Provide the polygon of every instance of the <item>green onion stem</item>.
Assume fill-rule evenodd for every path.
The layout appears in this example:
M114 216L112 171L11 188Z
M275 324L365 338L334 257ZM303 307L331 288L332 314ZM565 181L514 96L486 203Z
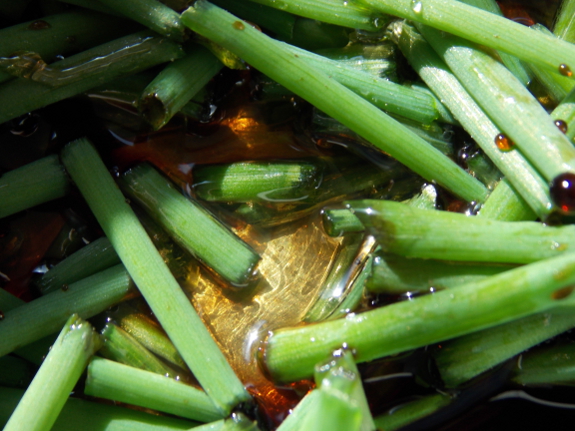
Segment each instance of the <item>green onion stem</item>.
M88 375L86 381L85 394L157 410L201 422L209 422L223 418L222 414L214 405L208 396L202 390L161 375L135 368L105 359L95 357L88 366Z
M329 236L336 237L344 235L344 233L355 233L362 232L366 229L354 213L346 209L324 209L322 212L322 221L324 230Z
M44 295L59 289L70 284L120 263L120 260L107 237L102 237L93 241L65 259L52 268L34 283Z
M121 180L121 185L128 195L143 206L149 215L157 221L181 247L187 250L223 278L237 287L246 286L253 277L256 266L260 258L250 247L219 222L197 202L186 198L167 180L149 165L140 165L126 173Z
M157 130L163 126L214 77L223 66L221 62L208 50L200 45L196 45L182 58L176 60L167 65L163 70L144 90L138 103L138 107L144 118Z
M179 14L167 6L156 0L124 0L120 2L112 0L99 0L99 2L121 13L127 17L144 25L156 32L164 36L172 39L178 42L182 42L186 37L185 32L185 28L181 23Z
M257 3L261 4L315 20L351 28L369 31L376 31L381 29L389 22L390 18L383 14L358 6L356 2L343 2L336 0L297 0L299 1L283 0L280 2L273 0L251 0Z
M11 310L25 304L25 301L15 296L3 289L0 289L0 311L5 312Z
M553 33L559 38L571 43L575 42L575 1L571 0L563 0L560 4L553 29Z
M122 300L133 288L133 283L122 265L118 265L72 284L65 290L58 290L16 308L5 313L5 317L0 323L0 357L19 348L56 332L73 312L85 319L90 318Z
M85 368L90 358L101 345L101 341L89 323L85 322L76 315L72 315L67 321L54 345L4 428L5 431L22 430L38 431L49 430L55 422L69 395Z
M23 359L12 356L4 356L0 358L0 385L9 387L26 388L32 380L37 369L29 362Z
M508 139L512 141L547 181L551 181L558 175L567 171L575 171L575 148L565 137L537 100L529 92L503 65L484 52L459 38L441 33L429 27L419 25L418 28L425 38L447 64L487 115L498 125Z
M511 322L461 337L441 344L441 348L436 350L433 355L440 375L446 387L455 387L460 385L506 360L530 348L575 326L575 316L571 307L567 307L563 309L551 310L549 312L536 314Z
M397 407L395 407L391 410L374 418L374 421L378 429L383 429L387 431L393 431L398 430L408 425L434 413L444 407L450 404L452 398L448 395L438 393L438 394L424 396L416 400L408 402Z
M133 337L125 331L112 323L107 323L102 331L102 335L105 343L99 353L108 359L163 376L167 376L172 378L176 378L177 372L164 363L141 344Z
M290 90L299 95L330 116L341 122L380 149L387 152L402 163L430 181L435 181L466 200L484 201L488 193L481 183L474 179L444 155L401 126L374 106L322 73L310 67L308 62L293 55L285 45L269 38L250 26L239 21L232 15L205 1L201 0L181 15L184 24L215 42L224 46L242 58L254 67ZM362 112L361 117L356 114Z
M71 176L87 201L104 231L160 323L204 389L222 412L227 413L239 403L248 400L249 396L188 299L174 278L117 186L94 148L89 141L82 139L69 144L62 153L62 160Z
M55 60L58 55L67 55L78 52L123 36L137 30L138 25L133 25L130 21L97 13L84 11L71 11L45 17L41 19L27 22L0 30L0 39L2 43L0 50L0 57L7 57L12 56L17 52L33 52L41 56L44 61L49 63ZM10 79L12 75L0 71L0 83Z
M69 191L69 182L64 169L60 163L57 155L52 155L41 159L8 172L0 177L0 201L2 204L0 207L0 218L4 217L40 204L65 196Z
M521 196L515 190L507 179L503 178L499 182L481 208L477 216L479 217L502 221L534 221L537 217L533 211Z
M573 143L575 138L575 87L561 102L551 113L551 116L555 121L560 120L565 122L567 129L565 134L571 143Z
M7 82L0 86L0 98L12 102L0 105L0 123L52 103L78 94L116 78L138 72L158 64L173 60L182 56L183 52L180 46L166 39L147 31L121 38L88 50L52 64L39 74L39 79L47 79L49 83L63 84L65 79L71 83L53 88L49 85L25 79L18 79Z
M411 64L427 84L443 101L462 125L475 140L485 153L506 177L539 217L544 218L550 212L552 205L547 183L519 151L502 152L496 145L495 138L501 131L476 103L454 75L423 38L411 27L404 24L401 28L399 39L400 48Z
M132 409L75 398L69 398L50 431L68 431L78 429L85 431L189 431L196 423L170 417L155 415ZM0 426L6 423L9 416L15 408L24 393L22 390L0 387ZM222 428L214 427L208 431L217 431ZM195 431L201 431L197 427Z
M574 301L568 297L572 290L569 286L575 281L575 253L568 253L561 256L513 269L480 281L416 298L410 301L399 302L370 311L349 315L342 319L275 331L268 337L264 355L266 367L275 381L293 381L310 376L316 363L326 359L333 350L344 345L353 350L357 362L364 362L446 340L501 324L560 305L571 305Z
M112 8L105 5L99 1L95 0L60 0L64 3L75 5L80 7L110 15L124 17L124 15Z
M575 379L575 367L573 366L575 358L575 344L571 343L561 343L552 347L545 346L522 354L517 361L517 366L514 370L512 380L521 385L567 385L572 386Z

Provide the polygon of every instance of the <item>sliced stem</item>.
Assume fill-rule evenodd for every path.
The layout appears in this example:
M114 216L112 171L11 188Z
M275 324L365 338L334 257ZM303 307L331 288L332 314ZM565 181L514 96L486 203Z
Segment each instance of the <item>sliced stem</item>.
M160 375L104 359L98 358L93 358L88 367L88 374L85 389L85 394L140 406L172 414L201 422L209 422L223 418L221 413L203 391L194 387Z
M69 318L50 352L8 421L4 430L9 431L18 430L43 431L51 428L67 400L70 393L87 365L90 358L101 345L100 337L93 329L90 324L80 319L76 314Z
M85 319L90 318L122 300L134 287L132 282L122 264L111 268L79 281L70 285L67 290L55 291L51 293L5 313L5 317L0 323L0 357L30 343L36 341L57 331L73 312Z
M319 109L348 127L380 149L388 153L402 163L430 181L435 181L466 200L484 201L488 193L482 185L445 156L366 101L317 70L310 67L307 61L293 55L285 45L269 38L257 30L238 21L236 17L205 1L201 0L181 15L184 24L217 43L226 47L256 68L290 90L307 100ZM361 117L356 114L362 112Z
M139 110L156 131L162 127L212 79L223 66L221 62L208 50L200 45L196 45L182 58L168 64L158 76L145 88L138 104Z
M0 200L2 204L0 207L0 218L4 217L40 204L65 196L69 191L69 182L64 169L60 163L57 155L49 156L8 172L0 177Z
M344 233L355 233L362 232L366 229L354 213L347 209L326 209L322 211L322 220L324 229L329 236L336 237L344 235Z
M434 355L438 370L444 383L448 387L455 387L460 385L506 360L530 348L575 326L575 316L570 309L563 310L559 309L526 317L509 323L461 337L441 344L441 349L435 350Z
M512 380L517 383L523 385L566 385L573 386L575 379L575 344L571 343L561 343L559 345L532 350L522 355L518 360L518 365L513 374Z
M167 180L149 165L141 165L126 173L122 178L121 183L127 194L142 205L150 216L156 220L170 235L178 244L203 262L216 273L236 287L246 286L252 279L257 264L260 258L250 247L219 222L197 202L186 198Z
M331 351L344 344L354 351L356 362L363 362L428 345L504 323L557 306L562 298L562 305L570 305L574 299L564 299L573 289L564 290L575 281L575 253L568 253L561 256L513 269L478 282L468 283L462 286L390 305L362 313L349 315L345 318L301 327L275 331L268 338L264 357L267 369L276 381L293 381L310 376L315 365L329 356Z
M490 220L478 217L469 217L465 214L417 209L401 203L378 200L365 200L348 202L360 220L379 241L384 251L410 257L477 262L518 263L527 263L559 255L575 249L575 226L550 227L537 222L509 222Z
M70 144L63 150L62 159L71 176L87 201L100 224L109 239L152 310L195 376L219 409L226 415L240 402L249 400L249 396L188 299L176 281L118 188L92 145L83 138Z
M375 423L378 428L388 431L394 431L426 417L445 407L451 403L451 396L438 393L433 395L425 396L413 401L398 406L385 413L374 418Z
M102 237L93 241L65 259L52 268L39 279L35 284L43 295L62 288L82 279L111 267L120 263L120 260L107 237Z

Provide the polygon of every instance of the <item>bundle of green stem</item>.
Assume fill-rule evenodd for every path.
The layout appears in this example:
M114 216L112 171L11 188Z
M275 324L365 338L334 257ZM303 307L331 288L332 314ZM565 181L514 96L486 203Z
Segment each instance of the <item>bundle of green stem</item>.
M25 304L0 289L0 365L14 371L0 375L0 384L27 385L32 365L54 345L24 394L1 388L0 416L8 429L63 429L83 415L101 415L107 420L81 426L86 429L148 429L187 429L197 423L150 416L67 398L69 393L89 362L85 393L208 423L197 430L252 430L257 425L234 411L253 400L227 359L250 352L227 352L213 322L183 292L169 259L158 251L139 206L162 227L173 241L219 278L218 284L236 288L221 294L239 308L256 297L270 287L256 276L257 266L266 266L265 247L257 244L258 253L226 223L236 217L259 227L286 225L331 203L345 205L324 210L324 226L328 236L341 236L338 252L314 301L301 305L301 320L310 324L272 330L263 343L260 363L277 383L315 377L317 388L307 394L279 430L351 430L398 429L452 403L449 395L432 395L403 405L397 414L372 418L356 364L442 343L429 350L445 387L458 388L521 352L574 327L575 227L571 224L575 203L575 91L571 68L575 67L572 18L575 1L564 0L553 34L543 28L529 29L504 18L492 0L251 0L199 0L183 12L180 3L137 0L91 2L68 0L83 7L0 30L0 123L123 77L149 69L156 77L143 76L131 107L156 131L190 111L188 101L210 93L209 83L225 65L267 75L282 95L299 106L298 97L312 104L349 152L396 159L386 170L355 157L339 157L337 174L327 173L324 158L262 161L247 160L192 167L188 159L177 166L192 178L189 198L149 163L136 166L114 179L94 144L84 138L71 142L59 155L51 154L6 173L0 179L0 218L17 219L22 211L68 196L76 186L105 234L33 281L43 296ZM511 376L517 384L573 384L572 346L561 344L525 354ZM380 38L395 44L424 84L404 85L387 79L382 70L397 69L390 54L380 58L355 57L364 43L375 46ZM136 293L136 286L159 323L132 309L96 334L86 321ZM480 149L466 158L467 170L453 161L453 146L439 124L467 131ZM440 210L440 187L480 211L477 216ZM405 295L409 300L355 313L366 294ZM408 178L400 203L373 198L392 195ZM537 100L526 86L534 78L546 93ZM2 17L24 13L0 3ZM539 103L544 98L558 105L551 114ZM236 127L251 127L241 113ZM562 227L540 223L560 219ZM0 281L12 281L0 268ZM157 164L169 176L174 170ZM187 384L196 378L201 388ZM107 359L90 357L97 351ZM413 181L408 170L422 178Z

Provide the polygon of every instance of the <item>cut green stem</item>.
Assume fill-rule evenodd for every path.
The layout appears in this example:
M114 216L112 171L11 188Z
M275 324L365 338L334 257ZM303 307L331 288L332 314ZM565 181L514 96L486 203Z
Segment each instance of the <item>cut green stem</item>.
M413 401L401 405L394 408L388 412L373 418L377 427L386 431L393 431L398 430L410 424L426 417L445 407L451 403L451 396L438 393L433 395L425 396Z
M53 347L4 428L7 431L21 430L38 431L43 431L51 428L67 400L70 393L87 365L90 358L101 345L101 340L90 324L73 315L67 321Z
M507 179L503 178L499 182L481 208L477 216L478 217L502 221L534 221L537 217L533 211L521 196L515 190Z
M239 403L250 399L249 395L233 371L188 299L176 281L118 188L92 145L87 140L83 139L69 144L62 153L62 160L68 171L90 206L101 226L160 323L204 389L223 413L227 414Z

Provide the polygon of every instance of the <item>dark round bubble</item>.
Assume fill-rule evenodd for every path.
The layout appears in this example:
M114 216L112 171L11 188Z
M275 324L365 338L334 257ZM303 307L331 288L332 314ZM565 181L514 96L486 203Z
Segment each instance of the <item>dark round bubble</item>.
M575 213L575 174L568 172L559 175L553 179L550 185L550 193L553 201L564 213Z

